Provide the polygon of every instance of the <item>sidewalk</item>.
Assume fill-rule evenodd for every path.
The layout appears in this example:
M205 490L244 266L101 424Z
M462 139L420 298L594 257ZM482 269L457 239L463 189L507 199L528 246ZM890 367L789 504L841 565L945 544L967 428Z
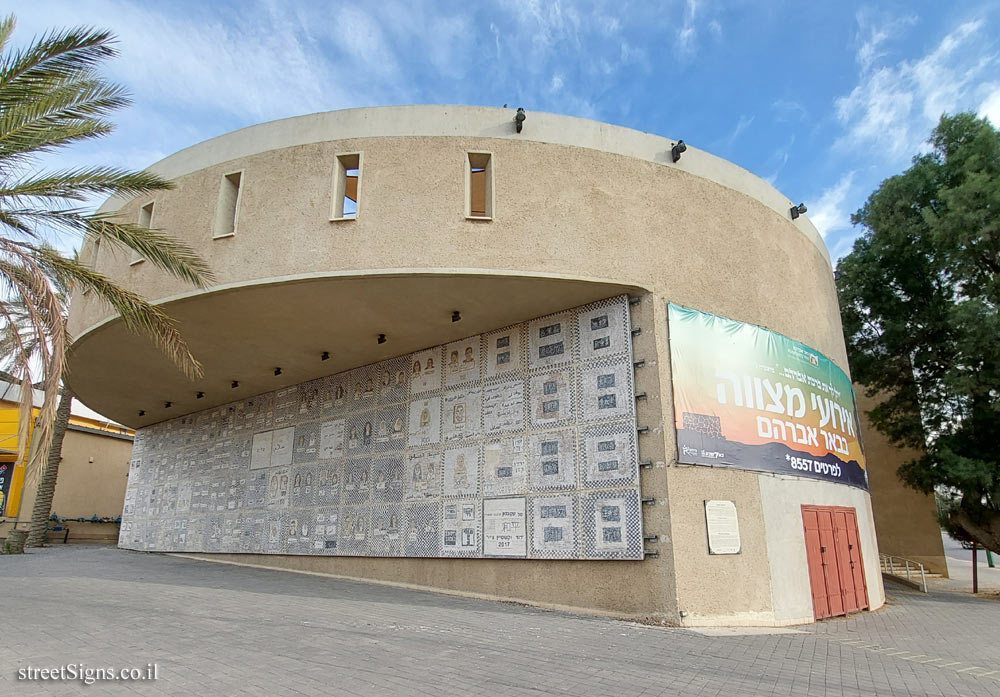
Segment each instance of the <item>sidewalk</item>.
M942 531L942 536L950 579L934 579L929 582L933 588L937 589L971 593L973 584L972 577L972 551L962 548L960 543L954 540L946 533ZM977 556L977 566L979 587L980 591L990 594L1000 593L1000 555L994 555L995 568L989 568L985 551L980 547Z
M812 696L851 695L994 695L1000 697L1000 602L954 593L921 594L889 586L890 605L882 610L789 630L710 636L684 629L646 627L613 620L278 571L242 567L100 547L71 545L0 558L5 641L0 647L0 695L259 695L264 696L341 695L520 696L765 695ZM126 683L28 682L15 680L18 668L80 663L121 668L157 663L159 681Z

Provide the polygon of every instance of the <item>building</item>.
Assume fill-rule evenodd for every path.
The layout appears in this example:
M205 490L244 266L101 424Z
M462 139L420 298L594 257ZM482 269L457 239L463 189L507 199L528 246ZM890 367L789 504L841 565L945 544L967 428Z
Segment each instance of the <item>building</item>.
M924 453L908 448L901 448L890 443L887 437L871 426L865 413L876 407L877 401L864 394L863 388L857 385L856 389L862 431L865 435L865 452L869 465L869 480L878 545L881 553L915 561L923 565L928 571L945 577L949 575L935 497L902 485L895 471L904 463L919 458Z
M82 257L100 271L161 304L177 319L206 376L190 383L146 340L130 335L105 306L81 293L73 298L71 380L74 391L92 408L138 430L119 545L130 549L185 552L213 558L689 625L786 625L882 605L884 600L867 478L829 254L809 220L769 184L731 163L666 138L575 118L530 112L519 125L512 109L420 106L358 109L298 117L246 128L177 152L151 168L177 182L177 189L134 200L109 200L101 210L178 236L204 255L218 275L216 287L193 291L137 258L87 244Z
M98 418L75 401L62 448L62 459L53 500L52 514L60 520L52 522L49 540L53 542L111 542L117 540L127 481L134 431L119 424ZM29 529L35 493L34 488L25 486L25 464L17 464L20 406L20 387L5 380L0 380L0 537L5 539L12 528ZM37 389L33 396L36 416L43 400L43 394Z

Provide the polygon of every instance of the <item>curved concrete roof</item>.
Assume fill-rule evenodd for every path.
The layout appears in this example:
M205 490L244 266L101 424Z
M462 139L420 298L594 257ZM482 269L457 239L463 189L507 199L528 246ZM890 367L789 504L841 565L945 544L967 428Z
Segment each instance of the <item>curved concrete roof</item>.
M656 135L586 119L540 112L528 112L522 133L515 132L513 109L461 106L421 105L417 106L367 107L311 114L258 124L213 138L180 151L152 165L149 169L168 178L175 178L223 162L272 150L326 141L369 137L456 136L520 140L592 149L639 159L678 169L748 195L787 218L793 202L763 179L732 163L690 145L677 163L672 162L670 150L675 141ZM829 264L830 256L822 237L805 215L792 222L814 244ZM111 198L100 207L101 212L116 211L128 198Z

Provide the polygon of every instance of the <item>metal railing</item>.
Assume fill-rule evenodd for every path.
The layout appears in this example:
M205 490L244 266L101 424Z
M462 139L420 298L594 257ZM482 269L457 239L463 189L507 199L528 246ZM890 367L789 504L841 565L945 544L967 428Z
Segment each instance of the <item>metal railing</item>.
M881 570L883 574L892 576L898 579L904 579L911 585L927 594L927 585L925 568L921 563L908 559L892 555L880 554L880 560ZM913 579L919 575L919 581Z

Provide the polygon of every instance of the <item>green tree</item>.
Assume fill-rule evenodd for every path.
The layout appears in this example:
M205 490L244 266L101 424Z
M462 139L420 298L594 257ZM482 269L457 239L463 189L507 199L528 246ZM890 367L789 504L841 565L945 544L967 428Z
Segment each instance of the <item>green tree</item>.
M112 33L84 27L50 32L17 51L9 45L16 21L12 15L0 21L0 335L2 367L15 376L22 390L20 456L23 461L31 415L32 383L41 383L45 397L35 422L25 484L42 483L37 498L50 503L60 453L50 451L56 429L57 402L69 343L63 290L87 289L114 309L129 329L149 335L184 372L193 378L202 372L170 317L139 295L125 289L74 258L65 257L44 242L48 236L75 236L78 241L100 241L101 247L135 251L162 271L200 287L212 281L211 270L194 250L161 232L94 213L85 205L95 197L118 196L130 197L172 187L171 183L151 173L103 166L43 170L41 158L67 146L106 135L114 128L106 116L130 103L125 89L100 76L100 64L116 55ZM28 543L39 542L50 511L35 509Z
M1000 132L987 121L967 112L943 117L931 135L929 152L916 157L908 170L883 182L851 220L864 230L851 252L837 264L837 284L853 379L884 400L869 413L872 423L895 443L921 448L925 455L900 467L898 474L908 484L927 493L940 488L954 495L954 503L945 515L947 527L956 536L1000 552L1000 262Z

